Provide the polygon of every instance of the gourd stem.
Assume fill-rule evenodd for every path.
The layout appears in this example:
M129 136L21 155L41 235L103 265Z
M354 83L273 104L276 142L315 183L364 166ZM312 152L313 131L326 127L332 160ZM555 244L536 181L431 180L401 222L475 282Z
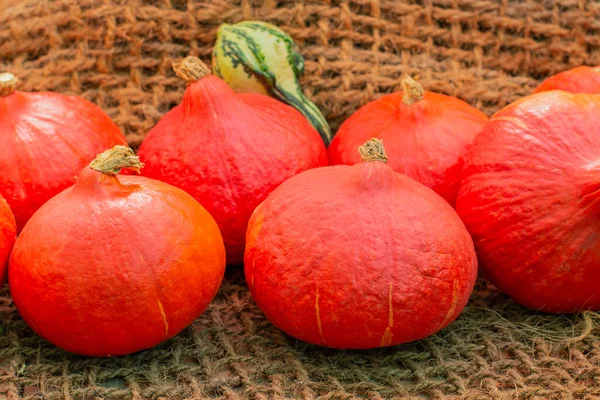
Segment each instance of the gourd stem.
M197 81L201 78L207 75L211 75L211 71L201 60L196 57L189 56L176 63L172 64L173 69L177 76L185 80L188 85Z
M120 172L122 168L129 168L139 173L139 172L143 165L132 149L126 146L120 145L116 145L115 147L100 154L89 164L91 168L104 174L114 176Z
M424 90L421 84L406 74L401 80L401 84L403 89L403 93L402 102L406 105L410 105L424 98Z
M7 72L3 73L0 73L0 97L8 96L16 90L17 85L19 81L13 74Z
M378 161L386 163L388 160L383 143L383 141L376 138L372 138L363 145L358 148L359 153L363 162L369 162Z

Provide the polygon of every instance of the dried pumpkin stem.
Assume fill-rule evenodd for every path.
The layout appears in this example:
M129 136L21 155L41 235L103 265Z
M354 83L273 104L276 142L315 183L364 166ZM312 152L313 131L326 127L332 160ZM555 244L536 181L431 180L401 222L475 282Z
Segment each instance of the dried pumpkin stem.
M199 59L197 57L189 56L176 63L172 64L173 69L177 76L185 80L187 84L193 83L205 76L211 74L211 70Z
M93 169L103 173L103 174L115 176L124 168L129 168L139 173L139 172L143 165L132 149L126 146L120 145L116 145L115 147L100 154L88 165Z
M383 143L383 141L376 138L373 138L357 149L359 153L363 162L372 162L374 161L387 162L388 160Z
M406 74L401 80L401 84L403 89L403 93L402 102L406 105L410 105L424 98L424 90L421 84Z
M8 96L15 91L18 83L19 79L12 74L7 72L3 73L0 73L0 97Z

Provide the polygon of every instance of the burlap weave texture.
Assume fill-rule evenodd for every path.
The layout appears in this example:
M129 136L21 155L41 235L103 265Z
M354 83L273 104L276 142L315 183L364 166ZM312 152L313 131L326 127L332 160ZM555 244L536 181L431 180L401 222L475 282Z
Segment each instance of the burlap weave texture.
M260 19L275 23L290 33L299 44L306 61L306 72L303 83L308 93L335 127L361 105L381 94L399 89L399 76L405 72L419 77L426 89L456 95L490 114L511 101L531 92L540 79L550 74L582 64L600 64L600 3L580 0L543 1L433 0L424 2L365 0L341 1L235 1L215 0L203 2L172 0L69 1L3 0L0 22L0 66L10 69L23 80L22 90L50 90L82 95L105 109L125 131L133 145L138 145L145 133L163 113L180 100L185 85L171 71L171 62L186 55L197 55L209 62L217 28L221 22L236 22L242 19Z
M22 80L21 90L48 90L83 96L107 110L135 148L162 114L180 101L185 85L171 72L171 62L187 55L196 55L208 62L219 23L256 18L277 24L293 36L307 62L303 83L310 98L319 106L335 128L363 103L400 88L398 79L403 72L418 77L426 89L455 95L491 114L507 103L531 92L544 76L582 64L600 65L600 3L586 0L538 1L438 0L416 1L353 0L349 1L285 1L73 0L0 0L0 70L10 70ZM206 313L191 328L157 348L130 356L106 360L69 355L36 337L18 316L5 288L0 299L0 399L171 399L190 398L265 399L275 398L338 399L600 399L600 348L595 314L565 317L549 316L522 309L481 282L463 316L441 333L418 343L367 352L325 350L297 342L271 326L252 302L239 269L230 269L220 293Z

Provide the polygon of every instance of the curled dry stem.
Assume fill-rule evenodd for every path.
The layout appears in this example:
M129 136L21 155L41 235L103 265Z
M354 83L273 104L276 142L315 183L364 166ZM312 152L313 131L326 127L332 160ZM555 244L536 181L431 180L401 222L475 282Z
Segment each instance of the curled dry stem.
M172 64L173 69L176 75L181 78L185 80L188 85L197 81L201 78L207 75L211 74L211 71L198 57L189 56L178 62Z
M363 145L358 148L359 153L363 162L370 162L374 161L387 162L388 160L383 143L383 141L376 138L372 138Z

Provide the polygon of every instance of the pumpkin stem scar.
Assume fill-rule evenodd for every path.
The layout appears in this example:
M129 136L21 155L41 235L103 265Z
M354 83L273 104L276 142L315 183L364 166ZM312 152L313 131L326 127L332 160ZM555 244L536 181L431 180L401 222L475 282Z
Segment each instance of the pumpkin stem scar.
M388 307L388 327L386 328L382 337L380 347L383 347L391 345L393 334L391 330L393 327L393 284L391 283L389 284Z
M424 90L421 84L407 75L404 75L401 80L401 84L403 89L403 93L402 102L406 105L411 105L417 101L424 99Z
M139 173L139 172L143 165L130 147L120 145L116 145L111 149L99 154L89 165L89 167L106 175L117 175L122 168L129 168Z
M316 293L315 307L318 329L320 337L324 345L327 346L327 345L324 339L322 331L322 327L320 315L319 300L319 288L317 288Z
M189 56L176 63L172 63L172 68L177 76L185 80L188 85L197 81L201 78L207 75L211 75L211 70L199 59L196 57Z
M165 327L165 336L168 336L169 328L169 327L163 305L159 299L158 301L158 305L160 312L162 316Z
M0 97L8 96L15 91L19 81L13 74L6 72L4 73L0 73Z
M387 162L388 159L383 145L383 141L376 138L372 138L363 145L358 148L359 153L363 162L369 162L376 161Z

